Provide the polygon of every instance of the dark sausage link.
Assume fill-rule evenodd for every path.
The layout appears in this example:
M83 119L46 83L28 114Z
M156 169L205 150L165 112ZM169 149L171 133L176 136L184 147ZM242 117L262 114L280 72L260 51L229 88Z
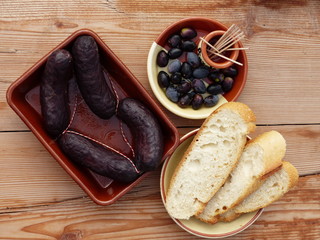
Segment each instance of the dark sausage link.
M98 47L94 39L90 36L81 36L76 39L72 51L73 55L75 64L75 71L77 79L78 84L83 97L85 101L89 107L95 114L101 118L105 119L109 118L115 114L116 104L116 99L112 91L109 87L106 81L100 61Z
M101 175L106 176L114 180L119 182L128 183L134 181L139 175L138 171L130 160L124 156L117 153L83 136L68 131L59 138L58 143L62 150L70 159L76 163L86 167L97 173Z
M150 110L145 107L142 103L134 99L130 98L126 98L120 101L118 111L118 117L126 123L129 127L132 133L134 140L135 163L137 167L140 171L147 171L154 170L160 163L162 157L163 151L163 137L162 133L161 128L157 120Z
M42 77L42 80L40 86L40 96L41 110L44 121L44 126L47 132L51 137L55 138L61 134L67 127L69 123L70 116L68 102L68 81L72 75L72 58L70 53L67 50L62 49L54 51L48 58Z

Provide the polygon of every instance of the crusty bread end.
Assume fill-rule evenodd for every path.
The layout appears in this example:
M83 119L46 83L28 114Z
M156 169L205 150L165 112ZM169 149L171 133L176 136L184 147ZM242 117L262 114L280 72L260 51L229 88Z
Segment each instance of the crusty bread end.
M233 220L238 217L244 213L255 211L261 208L263 208L269 205L283 196L287 192L295 186L298 182L299 175L297 170L291 163L284 161L281 169L273 174L268 176L258 190L257 190L250 195L242 202L238 205L223 214L219 215L219 221L223 221L228 222Z
M271 131L265 132L256 137L257 138L252 139L248 142L248 146L253 143L261 146L266 154L263 156L265 157L264 164L264 170L263 175L267 174L267 173L271 172L282 165L282 159L284 158L286 150L286 142L284 138L279 132L273 130Z
M224 109L229 109L233 111L238 113L247 124L248 126L248 133L253 132L255 132L254 131L256 127L255 121L256 123L256 117L254 113L246 104L238 102L230 102L221 106L213 113L212 114L216 113Z
M260 188L250 195L242 202L237 206L233 209L237 213L243 213L255 211L261 208L263 208L269 205L280 198L293 187L297 184L299 176L296 168L289 162L283 161L282 168L274 174L268 177L264 183L262 184Z
M266 207L283 196L287 192L295 186L298 182L299 175L297 170L291 163L284 161L282 167L277 171L267 177L264 182L259 189L247 197L242 203L226 212L220 215L218 219L219 221L228 222L232 221L247 212L251 212ZM269 191L273 189L275 191Z

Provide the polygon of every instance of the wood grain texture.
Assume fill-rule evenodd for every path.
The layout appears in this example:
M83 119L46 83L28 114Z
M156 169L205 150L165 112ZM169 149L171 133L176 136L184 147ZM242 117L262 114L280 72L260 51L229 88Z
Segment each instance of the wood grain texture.
M285 160L292 162L297 168L301 177L298 186L279 201L266 208L263 214L253 226L241 233L227 239L300 239L320 239L320 120L320 86L317 82L320 75L320 3L316 0L267 1L259 0L232 0L218 1L164 0L160 1L146 0L59 0L55 1L43 0L1 0L0 5L0 177L0 240L18 239L23 240L49 240L144 239L198 239L178 227L169 217L162 204L159 189L160 168L113 205L105 207L99 206L92 202L82 190L54 160L7 104L6 99L6 91L9 86L44 55L75 31L82 28L89 28L96 32L141 82L149 93L155 98L148 83L146 66L149 48L158 35L170 24L185 17L194 16L206 17L216 19L229 26L234 22L243 29L247 37L243 44L250 48L247 52L249 67L247 84L238 100L249 105L256 114L259 126L253 137L264 131L277 130L282 133L287 141L287 152ZM199 126L203 120L188 120L176 116L161 107L177 127L182 135Z
M50 239L60 239L65 234L82 236L76 239L152 239L198 239L179 228L169 217L162 204L158 187L159 181L159 172L152 175L138 187L134 189L114 204L106 207L95 205L86 197L38 206L17 208L1 209L0 214L0 239L19 239L23 240ZM320 230L320 206L319 201L320 175L301 177L298 186L287 194L280 200L266 208L260 218L248 229L234 237L227 239L289 239L318 239Z
M248 82L239 100L250 105L257 114L259 123L265 124L286 123L319 123L320 85L313 83L320 74L319 64L316 57L320 55L318 46L320 42L319 26L320 4L316 1L293 1L277 3L264 3L260 1L226 1L222 4L217 1L210 1L210 3L200 3L188 0L182 3L169 1L157 2L156 12L153 1L91 1L61 1L57 3L48 1L2 1L0 11L0 43L0 65L2 66L0 78L0 130L26 129L10 110L5 100L5 92L9 85L44 55L74 31L81 28L89 28L97 32L102 38L143 84L152 95L148 82L146 68L147 54L152 42L164 28L175 21L185 17L187 11L192 16L200 16L218 19L226 25L235 23L242 27L247 35L247 40L243 43L251 49L247 51L249 65ZM193 126L194 121L181 118L167 112L176 125Z
M1 193L0 208L17 207L39 204L45 204L48 202L58 202L63 200L81 197L84 195L78 186L64 170L60 166L39 142L30 132L15 132L11 133L0 133L1 144L0 149L0 191Z
M59 165L34 136L31 132L10 132L6 133L2 132L0 135L0 142L5 144L0 145L0 180L0 206L5 207L23 207L31 205L39 205L82 197L86 195L71 178ZM320 126L262 126L257 128L256 132L251 135L253 137L263 132L273 130L277 130L285 137L287 144L287 152L284 160L291 162L299 171L300 176L315 174L320 174L320 157L319 153L320 141ZM195 128L179 128L180 135L183 135ZM154 187L158 190L158 184Z

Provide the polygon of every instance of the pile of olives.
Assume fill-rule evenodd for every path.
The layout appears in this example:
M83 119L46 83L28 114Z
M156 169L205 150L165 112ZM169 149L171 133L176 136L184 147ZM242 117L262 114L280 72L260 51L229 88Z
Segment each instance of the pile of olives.
M158 53L156 61L159 67L164 68L158 74L157 78L159 86L164 89L165 93L169 100L177 104L182 108L191 107L196 110L202 107L202 106L209 107L215 106L219 100L219 94L223 94L230 91L233 87L234 79L238 73L237 68L234 66L224 69L216 69L208 66L203 63L198 54L195 40L197 33L194 29L188 27L180 29L180 32L173 34L167 39L168 51L162 50Z

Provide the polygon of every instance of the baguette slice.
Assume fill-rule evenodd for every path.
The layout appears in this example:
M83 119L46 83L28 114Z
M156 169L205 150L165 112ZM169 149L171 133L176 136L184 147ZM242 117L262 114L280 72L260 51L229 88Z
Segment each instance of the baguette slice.
M282 135L276 131L272 131L268 132L265 132L249 142L246 146L237 165L230 175L228 179L225 183L207 204L204 210L197 218L208 223L215 223L218 219L218 215L224 213L234 206L238 204L246 197L260 186L262 182L261 179L266 174L281 166L283 157L284 157L286 149L286 142Z
M185 153L176 169L170 182L166 198L166 208L171 217L181 219L188 219L192 216L201 212L205 205L224 183L240 157L246 142L246 135L255 129L255 116L251 109L245 104L237 102L229 102L221 106L208 117L204 122Z
M299 176L297 170L291 163L284 161L282 166L280 170L276 172L272 175L268 177L262 185L254 192L238 205L220 216L220 221L224 221L228 222L233 220L239 216L244 213L255 211L261 208L263 208L269 205L280 198L297 184Z

